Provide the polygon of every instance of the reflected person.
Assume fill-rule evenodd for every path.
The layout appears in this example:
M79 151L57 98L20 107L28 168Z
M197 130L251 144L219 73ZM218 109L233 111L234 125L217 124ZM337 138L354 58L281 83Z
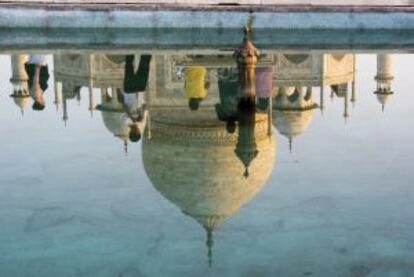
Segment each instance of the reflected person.
M259 67L255 69L256 94L256 99L257 97L256 106L259 112L260 111L267 111L269 107L270 99L271 96L273 91L273 81L272 77L273 75L273 71L271 67Z
M50 76L48 71L47 56L45 55L30 55L28 61L25 65L25 69L29 79L28 82L30 95L34 101L33 107L32 105L33 110L42 111L45 107L45 102L43 94L47 90L48 86L48 81Z
M239 93L238 72L236 68L222 68L218 70L218 85L219 89L220 103L215 104L215 109L218 119L226 123L226 129L228 133L234 133L236 129L236 123L238 119L238 115Z
M117 92L117 96L123 104L124 112L121 116L121 125L124 133L128 135L130 142L138 142L144 129L148 113L145 103L144 93L146 89L149 77L150 64L152 56L150 55L141 55L139 62L138 68L135 72L134 65L135 55L127 55L125 59L125 71L124 75L123 92Z
M186 67L184 70L184 75L185 83L184 87L186 96L189 100L188 104L190 109L194 111L199 109L200 102L206 97L209 86L209 81L206 80L206 74L207 72L205 67L199 66L194 66L192 67Z

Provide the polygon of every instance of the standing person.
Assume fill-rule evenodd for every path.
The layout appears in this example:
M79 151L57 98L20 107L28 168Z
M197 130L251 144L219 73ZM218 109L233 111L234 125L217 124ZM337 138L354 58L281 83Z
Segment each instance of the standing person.
M29 78L28 83L30 95L34 101L33 107L32 105L33 110L42 111L45 107L45 101L43 95L46 90L47 90L48 86L47 82L50 76L48 71L47 56L45 55L30 55L28 61L25 65L25 69Z
M121 125L124 133L128 135L130 142L138 142L144 129L148 114L145 104L144 92L147 86L151 59L151 55L141 55L137 71L134 70L134 55L127 55L125 60L124 87L123 92L118 91L117 94L123 104L124 112L121 116Z
M189 67L185 68L184 72L185 84L185 95L189 100L188 104L190 109L194 111L199 109L200 102L206 97L207 91L209 87L209 83L206 79L206 75L207 71L206 71L205 67L199 66Z

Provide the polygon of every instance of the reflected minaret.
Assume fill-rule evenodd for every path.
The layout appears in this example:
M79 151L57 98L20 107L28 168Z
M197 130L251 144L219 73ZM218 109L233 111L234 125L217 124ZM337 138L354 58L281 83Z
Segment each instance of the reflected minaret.
M90 112L91 118L93 118L93 114L95 106L94 98L93 85L89 85L88 90L89 102L89 106L88 108Z
M59 92L61 87L62 102L63 104L63 116L62 118L64 122L64 123L66 127L69 119L68 104L68 100L73 99L77 99L78 101L81 89L81 86L80 86L75 83L68 81L61 83L61 86L57 85L56 86L59 90Z
M352 85L351 98L350 100L352 104L352 107L355 108L356 96L356 63L356 56L354 53L353 58L353 72Z
M28 55L11 55L11 60L12 76L10 81L13 87L13 93L9 96L13 98L13 99L16 104L20 109L22 114L24 114L24 108L28 106L30 102L30 94L28 86L28 78L27 74L25 70L25 64L28 60Z
M122 127L121 118L122 113L124 113L123 104L118 100L117 94L120 93L120 89L116 89L103 87L101 89L101 103L96 106L96 110L101 112L103 122L108 131L112 133L115 137L119 138L123 143L125 155L127 155L128 151L128 134L124 133L124 131ZM93 97L93 94L91 92L91 96L89 97Z
M54 102L53 102L56 108L57 113L59 110L59 105L60 105L62 101L61 96L61 92L60 83L55 81L54 86Z
M89 102L89 106L88 108L90 112L91 118L93 117L94 105L95 107L94 101L93 88L94 84L93 81L95 76L94 75L94 56L92 53L88 58L88 90Z
M67 105L67 99L66 95L63 95L63 115L62 120L64 121L64 125L67 126L67 122L69 118L68 116Z
M377 54L377 74L375 77L377 84L377 90L374 92L377 96L378 100L382 106L382 111L384 111L385 104L389 101L390 97L393 93L391 89L391 83L394 78L392 72L392 54Z
M349 90L348 92L349 87L348 83L341 83L343 84L332 85L331 87L331 91L332 95L335 95L340 98L343 98L343 117L346 123L349 116ZM354 90L354 85L353 88Z
M321 115L325 114L324 113L325 104L324 103L324 86L323 83L320 87L320 107Z

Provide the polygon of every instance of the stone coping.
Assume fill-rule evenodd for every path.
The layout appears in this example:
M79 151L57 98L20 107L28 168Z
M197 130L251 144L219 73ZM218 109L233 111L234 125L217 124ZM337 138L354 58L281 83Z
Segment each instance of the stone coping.
M168 28L177 29L210 29L243 28L252 13L254 17L253 29L312 30L385 30L414 30L414 6L323 6L295 5L280 6L268 5L240 5L236 6L200 5L144 4L116 4L66 3L32 2L19 3L11 2L0 2L0 28L31 28L54 29L64 28L83 29L163 29Z
M173 3L147 3L150 1L139 3L136 1L115 1L108 0L98 1L94 0L84 1L41 1L37 0L33 1L16 1L0 0L0 7L7 8L23 8L53 10L68 10L105 11L117 10L140 11L221 11L258 12L357 12L414 12L414 0L410 3L402 3L385 5L385 1L381 1L377 5L376 2L365 1L365 4L342 4L341 1L332 1L327 4L301 4L297 3L307 1L292 1L289 5L288 1L284 1L280 4L244 4L238 5L226 4L195 4Z

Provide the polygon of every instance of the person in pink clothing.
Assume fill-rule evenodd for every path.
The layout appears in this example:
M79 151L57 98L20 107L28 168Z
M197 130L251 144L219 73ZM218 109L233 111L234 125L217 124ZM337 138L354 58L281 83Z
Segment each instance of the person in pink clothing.
M272 67L258 67L255 71L256 94L257 102L257 108L262 111L267 110L267 109L269 105L269 100L272 94L273 88L273 72Z

